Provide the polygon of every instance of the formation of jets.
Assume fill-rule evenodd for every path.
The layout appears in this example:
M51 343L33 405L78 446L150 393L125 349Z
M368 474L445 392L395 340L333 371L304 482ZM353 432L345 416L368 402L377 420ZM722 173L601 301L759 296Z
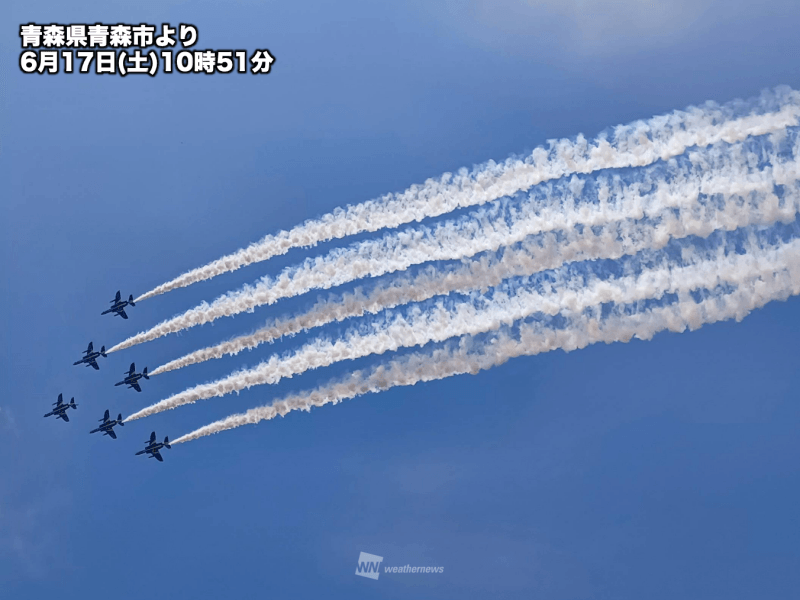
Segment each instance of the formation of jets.
M116 419L110 418L110 411L106 409L103 417L97 427L89 432L91 434L99 432L112 438L118 439L114 427L124 425L121 413ZM156 442L156 433L152 432L148 441L145 442L145 448L134 454L139 455L146 454L162 463L163 461L160 450L164 448L170 449L169 438L165 437L163 442ZM125 379L115 384L115 386L126 385L138 392L142 391L140 384L141 379L149 380L147 366L140 373L136 372L135 363L131 363L129 370L125 372ZM51 411L44 415L44 417L54 416L66 422L70 421L67 411L71 409L78 409L74 397L68 403L63 401L63 394L60 393ZM82 358L72 364L89 366L99 371L98 358L107 356L104 345L99 351L95 351L92 342L90 342ZM111 302L112 306L100 314L104 315L110 313L120 316L124 319L129 319L124 309L127 306L135 306L132 294L127 300L122 300L121 292L117 291L115 298Z

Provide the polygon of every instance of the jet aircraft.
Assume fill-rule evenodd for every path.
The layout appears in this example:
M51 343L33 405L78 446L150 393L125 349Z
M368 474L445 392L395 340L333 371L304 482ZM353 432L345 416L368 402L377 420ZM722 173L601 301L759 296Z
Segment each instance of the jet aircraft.
M95 370L99 370L96 360L101 356L107 357L104 345L99 352L93 352L93 344L94 343L90 342L86 351L84 351L85 356L78 361L73 364L78 365L84 363L88 366L92 366Z
M74 401L74 396L69 403L63 403L63 394L59 394L57 402L53 403L54 409L43 417L55 416L62 419L67 422L69 422L69 418L65 412L70 408L77 409L77 406Z
M135 306L132 294L127 301L121 300L121 294L118 289L115 299L111 301L112 307L100 314L104 315L112 312L116 315L120 316L124 319L129 319L123 307L130 305L131 307Z
M127 372L124 380L115 384L117 386L128 384L129 388L135 389L138 393L142 391L138 382L142 378L150 380L149 378L146 366L141 374L135 373L135 363L131 363L129 371Z
M104 418L100 419L101 423L97 429L91 430L89 434L102 431L104 435L108 435L113 439L118 439L112 428L117 425L124 426L121 414L118 415L117 419L109 419L109 410L105 410Z
M159 451L161 448L165 447L169 450L171 448L168 437L165 437L163 443L156 442L156 435L153 431L148 441L145 442L146 445L144 449L136 453L137 456L146 453L155 458L162 463L163 459Z

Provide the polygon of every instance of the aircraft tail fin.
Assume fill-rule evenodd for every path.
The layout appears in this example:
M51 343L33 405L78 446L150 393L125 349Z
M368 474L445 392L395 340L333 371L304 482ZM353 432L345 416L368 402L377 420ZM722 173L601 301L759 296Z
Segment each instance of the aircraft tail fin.
M134 300L132 294L129 297L128 304L129 302L130 306L135 306Z
M117 418L118 423L120 426L124 426L124 423L122 419L121 413L120 413Z
M145 367L143 371L143 377L148 380L149 380L148 371L147 367Z
M169 449L171 448L170 444L169 443L169 439L167 435L164 439L164 446Z
M106 353L105 348L103 345L100 352L103 357L107 357Z
M77 405L74 400L74 396L72 399L71 397L70 405L72 408L76 408L77 406Z

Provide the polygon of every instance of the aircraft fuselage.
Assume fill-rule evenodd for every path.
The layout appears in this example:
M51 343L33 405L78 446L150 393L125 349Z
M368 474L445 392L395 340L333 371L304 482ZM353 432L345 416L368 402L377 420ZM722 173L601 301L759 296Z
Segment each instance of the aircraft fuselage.
M69 420L65 416L68 409L72 407L73 409L76 406L69 403L62 403L62 404L54 406L52 410L43 417L55 416L56 418L60 418L66 421Z
M167 446L163 443L155 443L149 445L142 450L136 453L137 455L146 454L150 455L150 457L155 457L155 453L161 449Z
M106 422L105 422L98 426L99 427L90 433L93 433L99 431L106 433L111 430L118 424L117 420L111 420Z
M119 314L124 308L130 304L128 301L122 301L115 304L107 310L101 314L108 314L109 312L113 312Z
M99 352L93 352L88 354L82 358L78 361L73 364L77 365L85 362L88 366L93 360L95 360L103 355Z

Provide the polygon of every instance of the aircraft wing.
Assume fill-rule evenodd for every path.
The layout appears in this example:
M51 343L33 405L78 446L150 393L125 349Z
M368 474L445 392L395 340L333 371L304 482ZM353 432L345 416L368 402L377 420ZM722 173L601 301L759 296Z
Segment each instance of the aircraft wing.
M69 418L65 412L60 415L59 416L64 420L67 422L69 422Z
M128 317L124 309L120 309L118 312L119 315L124 319L128 319Z
M107 432L110 437L112 437L112 439L117 439L117 437L113 430L114 429L109 429Z
M93 359L89 361L89 363L95 370L99 370L99 367L95 359Z
M138 382L136 382L131 384L131 388L132 386L137 392L141 392L142 391L140 386L139 386Z
M163 459L158 450L154 450L152 453L152 454L158 461L163 462Z

